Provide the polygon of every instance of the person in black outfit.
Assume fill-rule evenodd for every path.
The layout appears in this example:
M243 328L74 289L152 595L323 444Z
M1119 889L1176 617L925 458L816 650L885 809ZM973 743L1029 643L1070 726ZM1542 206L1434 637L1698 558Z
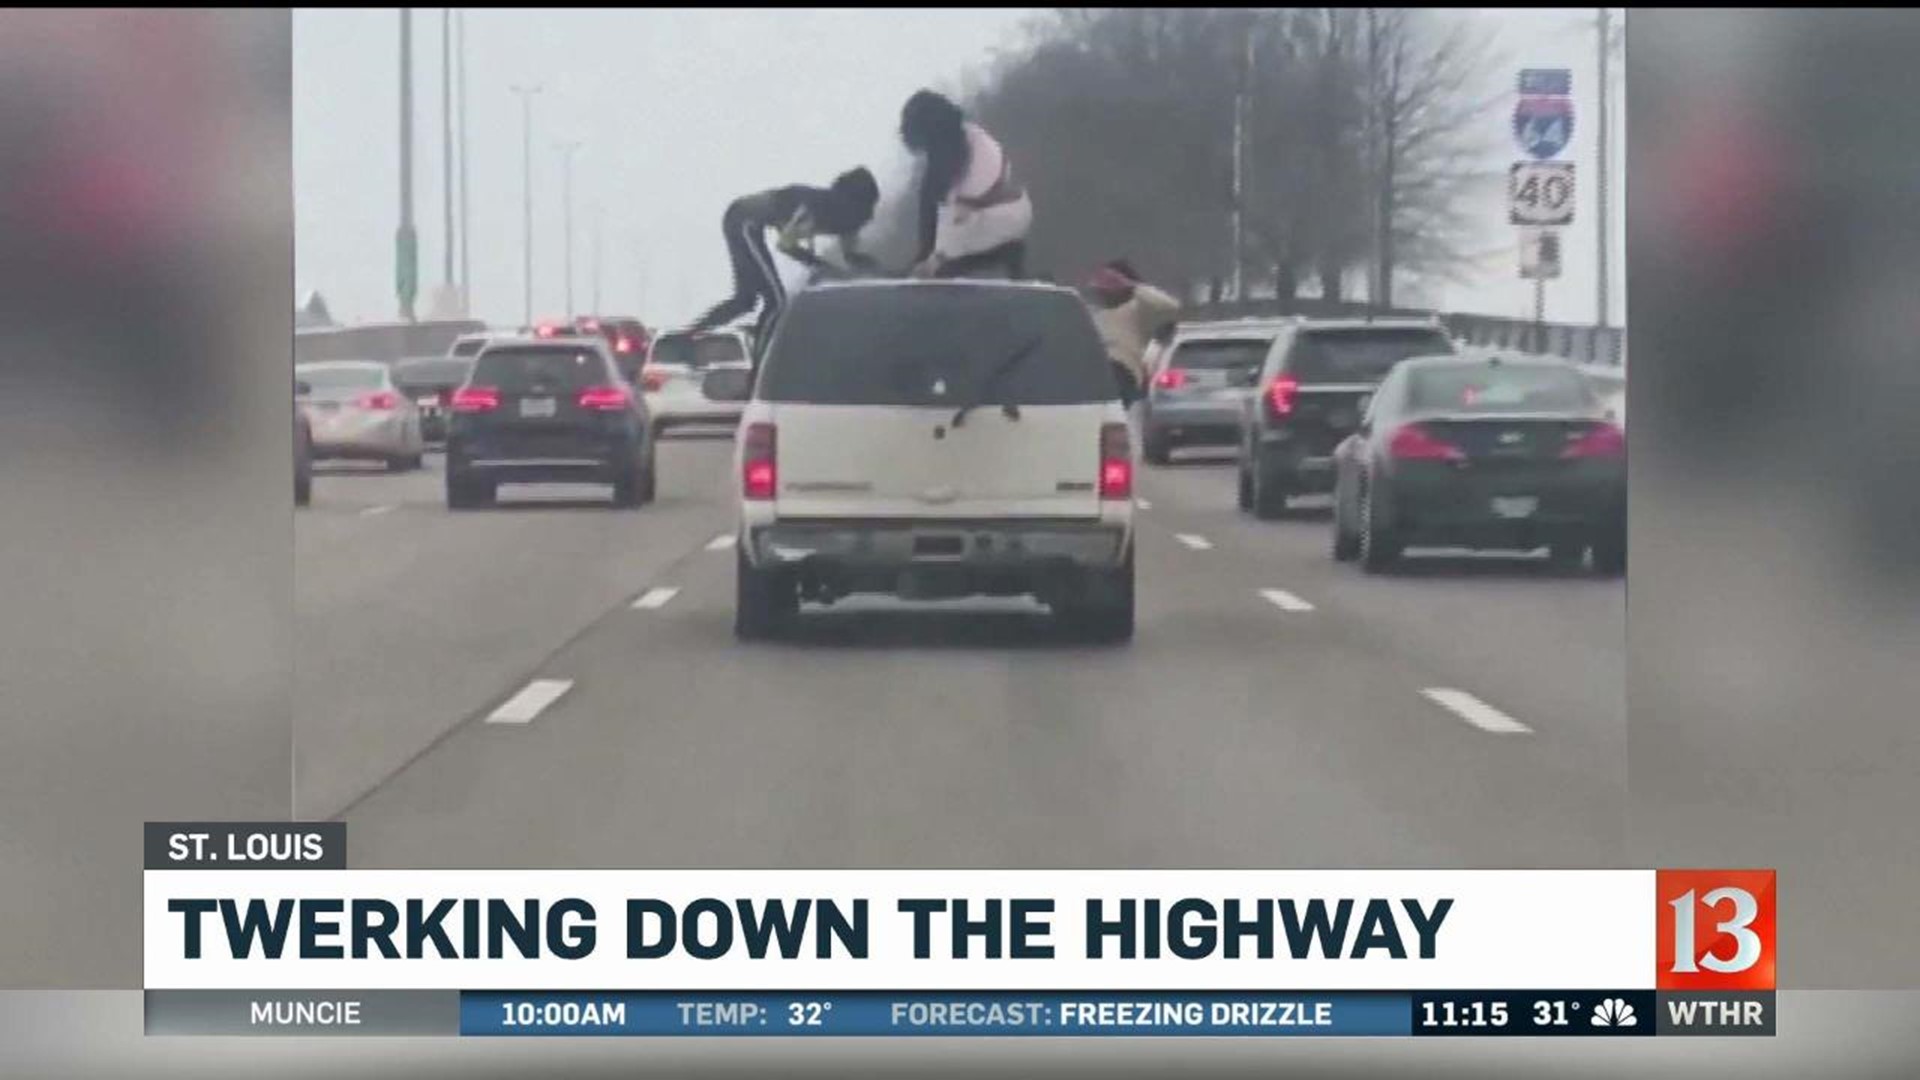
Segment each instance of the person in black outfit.
M842 174L826 189L803 185L789 185L740 197L727 206L722 223L734 279L734 292L697 319L688 329L695 333L730 321L761 307L754 328L756 350L764 347L766 337L787 297L765 237L768 229L780 229L780 250L805 261L814 261L806 245L818 234L837 236L843 252L853 252L855 235L871 220L879 195L877 183L867 168L857 168Z

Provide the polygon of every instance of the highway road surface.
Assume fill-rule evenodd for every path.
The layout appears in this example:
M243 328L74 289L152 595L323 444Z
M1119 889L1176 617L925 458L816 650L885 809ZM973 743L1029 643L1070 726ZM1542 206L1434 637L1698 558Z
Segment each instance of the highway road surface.
M918 607L880 599L811 610L788 641L747 646L734 641L730 444L724 437L663 442L659 501L639 511L612 511L596 488L504 488L499 509L451 513L444 507L438 458L413 475L322 465L312 507L296 513L296 803L300 817L347 820L351 864L362 867L1048 867L1585 866L1626 864L1625 585L1526 557L1440 556L1379 579L1331 560L1326 515L1263 523L1236 512L1231 461L1204 457L1140 471L1138 638L1123 648L1077 645L1054 635L1040 607L1002 600Z

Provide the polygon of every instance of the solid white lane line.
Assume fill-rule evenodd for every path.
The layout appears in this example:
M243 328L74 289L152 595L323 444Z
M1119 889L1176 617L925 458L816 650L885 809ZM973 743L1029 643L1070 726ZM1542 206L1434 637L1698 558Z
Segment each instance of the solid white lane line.
M632 608L638 610L650 610L662 608L677 595L680 590L675 587L657 587L649 590L633 601Z
M1422 691L1423 695L1478 728L1493 733L1512 734L1531 733L1533 729L1466 692L1447 688L1429 688Z
M1312 604L1287 591L1276 589L1263 589L1260 594L1267 600L1284 611L1295 612L1310 612L1315 610Z
M706 551L723 551L731 549L737 540L734 534L727 533L716 537L706 545Z
M1199 551L1210 550L1213 545L1204 537L1192 534L1176 534L1176 539L1191 550Z
M532 681L488 716L486 722L492 724L527 724L571 689L573 680L537 679Z
M1152 508L1152 503L1148 500L1144 498L1136 498L1136 508L1141 511L1150 511Z
M359 516L366 518L382 515L397 508L393 505L375 505L377 506L366 507L359 511Z

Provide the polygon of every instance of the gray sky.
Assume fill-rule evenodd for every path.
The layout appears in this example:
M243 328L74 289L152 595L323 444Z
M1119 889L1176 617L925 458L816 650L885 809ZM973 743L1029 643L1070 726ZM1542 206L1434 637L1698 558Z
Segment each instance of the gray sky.
M495 324L517 324L522 315L522 122L513 83L543 83L534 105L534 317L564 313L561 140L584 140L574 165L574 307L593 308L593 235L598 222L602 313L632 313L663 325L687 319L728 290L729 278L717 222L726 203L738 194L787 182L824 183L843 168L867 163L888 185L904 162L894 132L899 104L916 88L949 83L1016 41L1031 10L648 10L552 11L473 9L466 14L472 295L475 314ZM398 221L398 10L301 9L293 21L296 288L320 290L342 321L393 318L393 234ZM1577 121L1568 158L1580 164L1580 219L1564 239L1567 278L1548 286L1549 318L1586 320L1593 314L1594 9L1480 12L1498 31L1501 62L1488 76L1492 87L1510 86L1518 66L1572 67ZM440 9L415 9L415 219L420 238L421 308L443 276ZM1502 178L1474 213L1486 222L1487 248L1502 250L1468 286L1401 297L1508 316L1530 313L1531 288L1518 281ZM1490 169L1516 158L1506 103L1487 118ZM1615 318L1624 310L1619 240L1615 240ZM1623 173L1616 167L1614 232L1621 237ZM1616 79L1616 124L1625 109Z

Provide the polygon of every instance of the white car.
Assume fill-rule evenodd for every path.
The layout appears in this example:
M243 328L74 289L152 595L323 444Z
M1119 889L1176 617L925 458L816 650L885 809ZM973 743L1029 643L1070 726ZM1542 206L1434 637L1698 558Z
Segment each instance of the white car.
M300 400L312 426L312 450L314 459L352 459L384 461L392 472L421 468L425 446L421 415L415 402L399 390L387 365L372 361L323 361L296 365L295 378L309 390Z
M657 433L692 426L737 426L744 408L743 402L714 396L719 383L736 384L751 370L751 347L747 333L734 328L698 333L664 332L652 342L646 364L640 371L640 380ZM721 372L731 373L724 379L714 378Z
M740 495L735 633L746 640L769 636L795 615L802 600L827 604L854 593L931 600L987 595L1035 597L1075 634L1104 643L1129 640L1134 632L1133 458L1127 421L1098 335L1078 294L1055 286L981 281L826 283L799 293L790 303L744 412L734 456Z

